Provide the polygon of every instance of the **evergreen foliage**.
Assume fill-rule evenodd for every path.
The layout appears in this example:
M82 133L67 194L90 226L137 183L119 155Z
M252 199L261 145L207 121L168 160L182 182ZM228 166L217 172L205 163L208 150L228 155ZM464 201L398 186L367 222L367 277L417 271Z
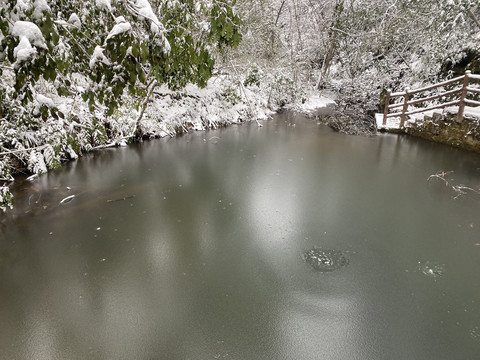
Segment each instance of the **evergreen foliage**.
M133 100L133 106L143 111L155 87L166 83L170 89L178 90L190 83L203 87L212 75L215 63L212 50L238 46L242 38L239 31L240 19L233 11L235 0L208 0L199 2L191 0L55 0L5 0L0 3L0 146L1 182L8 182L11 171L23 167L34 173L41 173L59 166L62 159L76 157L80 152L108 142L108 121L85 122L78 114L67 113L54 104L63 102L86 103L95 119L100 112L107 118L113 116L126 99ZM0 203L8 203L7 189L2 187ZM65 101L55 101L43 94L56 92L56 97ZM139 116L136 130L141 134L141 116Z

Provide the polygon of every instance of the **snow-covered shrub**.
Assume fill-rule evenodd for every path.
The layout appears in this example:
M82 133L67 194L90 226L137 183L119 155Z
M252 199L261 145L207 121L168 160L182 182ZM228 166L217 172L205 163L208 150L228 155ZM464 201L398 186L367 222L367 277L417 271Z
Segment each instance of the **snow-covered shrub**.
M242 38L239 29L240 20L233 10L235 0L208 0L200 2L159 0L98 1L47 1L43 0L27 1L8 0L0 2L0 149L1 181L10 180L10 174L22 169L39 174L58 167L66 159L74 159L85 151L117 141L123 143L125 138L130 139L140 127L143 114L156 87L164 83L177 91L189 83L205 86L213 71L215 65L213 54L215 48L236 47ZM175 133L158 124L163 120L159 119L152 129L162 133ZM9 198L4 187L2 200Z
M241 102L241 96L239 95L239 91L238 87L232 85L232 86L227 87L222 91L221 95L223 99L230 103L230 104L235 105Z
M7 186L0 186L0 210L5 211L9 208L10 209L14 208L13 207L13 196Z
M260 87L261 82L261 78L263 74L261 70L255 65L254 65L249 68L245 79L243 83L245 87L251 86L255 86Z
M298 99L302 99L304 96L304 90L296 84L294 80L287 74L280 72L268 77L267 83L270 89L268 99L269 99L269 103L279 107L283 107L288 104L294 103Z

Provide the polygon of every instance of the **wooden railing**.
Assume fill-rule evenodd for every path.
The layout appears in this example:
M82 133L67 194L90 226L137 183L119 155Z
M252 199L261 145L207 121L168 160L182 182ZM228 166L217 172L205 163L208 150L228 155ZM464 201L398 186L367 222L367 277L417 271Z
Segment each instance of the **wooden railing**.
M388 118L395 117L400 117L400 128L404 126L407 116L432 110L458 105L457 122L461 122L463 119L465 105L480 106L480 102L473 100L467 98L468 93L480 94L480 89L469 86L471 80L480 80L480 75L472 74L471 71L466 71L465 75L426 87L413 90L407 89L403 92L392 93L390 89L386 92L385 105L383 119L383 125L385 126ZM438 99L443 99L459 93L459 98L456 100L445 102L436 105L410 110L410 106ZM423 97L416 99L411 98L420 93L458 83L460 86L451 90L435 95ZM403 96L403 102L390 104L391 99ZM389 113L391 109L397 109L401 107L401 111Z

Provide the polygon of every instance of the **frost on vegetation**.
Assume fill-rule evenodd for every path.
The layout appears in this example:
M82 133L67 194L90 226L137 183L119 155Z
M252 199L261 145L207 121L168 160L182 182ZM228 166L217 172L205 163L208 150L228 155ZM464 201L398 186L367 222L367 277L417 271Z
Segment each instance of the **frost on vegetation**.
M25 38L33 45L38 48L46 49L45 40L38 26L31 22L27 21L16 21L14 25L12 30L12 34L20 39Z
M30 0L17 0L16 7L19 10L23 12L24 12L30 8L31 4L30 5Z
M51 108L55 107L55 105L54 101L50 98L40 94L37 94L36 96L36 100L40 106L44 105Z
M72 13L69 18L68 21L68 23L75 27L79 29L81 28L81 21L77 14L76 13Z
M6 208L12 209L13 207L12 203L13 201L13 196L7 186L0 186L0 210L5 211L8 209Z
M115 25L114 26L106 38L107 40L113 37L130 31L131 30L131 26L130 23L126 22L125 21L123 17L120 18L123 18L123 22L119 22ZM118 19L117 17L116 21Z
M45 41L41 32L37 25L31 22L25 21L17 21L13 27L12 34L20 39L19 43L14 49L14 56L18 62L26 61L33 57L37 53L36 49L31 46L33 45L38 48L46 49Z
M51 10L49 6L46 1L47 0L35 0L34 4L33 5L34 9L33 14L33 18L38 20L42 18L44 12L50 12Z
M98 8L104 10L111 11L112 7L111 4L111 0L96 0L96 2L95 3Z
M97 45L91 58L90 61L89 65L91 69L93 69L98 61L99 61L105 64L106 65L111 65L110 61L108 59L104 54L103 52L104 50L102 47Z
M47 168L43 155L39 152L32 150L28 159L28 170L31 172L35 174L42 174L47 172Z
M151 29L152 33L157 34L162 30L164 30L162 25L157 17L153 11L150 2L147 0L137 0L134 6L136 12L141 20L145 18L151 21Z
M18 45L14 49L14 57L18 60L16 61L21 62L26 61L32 57L34 57L37 52L35 48L32 47L28 39L27 38L22 36Z

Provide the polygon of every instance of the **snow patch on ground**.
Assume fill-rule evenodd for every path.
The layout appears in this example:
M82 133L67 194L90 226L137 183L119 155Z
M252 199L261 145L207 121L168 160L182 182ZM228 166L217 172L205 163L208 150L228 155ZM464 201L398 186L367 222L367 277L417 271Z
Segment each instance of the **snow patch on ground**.
M425 119L438 117L440 118L447 114L454 115L458 113L458 106L451 106L444 109L439 109L431 110L420 113L409 115L404 126L408 127L410 123L411 124L425 121ZM376 115L377 129L386 129L384 130L399 129L400 127L400 117L395 117L387 118L386 125L383 125L383 114L377 113ZM480 120L480 107L473 107L465 106L464 111L464 117L476 119Z
M312 95L302 104L296 104L293 109L313 116L317 115L325 110L325 109L330 110L334 110L336 106L336 102L331 99L330 98L318 95Z
M384 126L383 123L383 118L384 114L378 113L376 113L375 116L377 127L378 130L383 129L387 130L394 129L399 129L400 121L400 117L393 117L387 118L386 124Z

